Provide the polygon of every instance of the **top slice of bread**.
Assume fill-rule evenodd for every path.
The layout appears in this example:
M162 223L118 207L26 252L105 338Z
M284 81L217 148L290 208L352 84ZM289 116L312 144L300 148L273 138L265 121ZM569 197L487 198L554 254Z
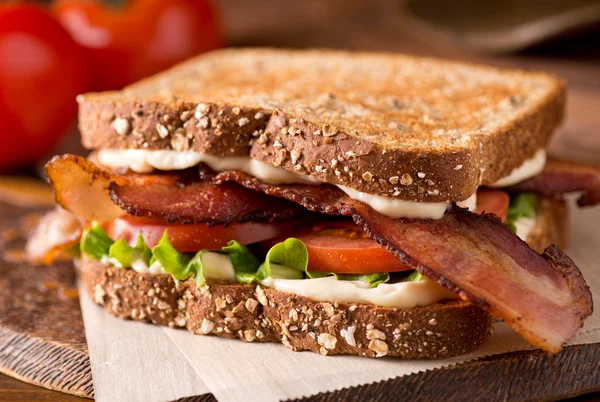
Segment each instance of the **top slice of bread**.
M489 184L508 174L546 144L551 134L563 117L565 87L561 80L548 74L518 71L395 54L349 52L322 50L226 49L201 55L166 71L118 91L83 95L79 98L82 141L87 148L127 148L193 150L219 156L246 155L325 182L344 185L368 193L418 201L461 201L472 195L480 184Z

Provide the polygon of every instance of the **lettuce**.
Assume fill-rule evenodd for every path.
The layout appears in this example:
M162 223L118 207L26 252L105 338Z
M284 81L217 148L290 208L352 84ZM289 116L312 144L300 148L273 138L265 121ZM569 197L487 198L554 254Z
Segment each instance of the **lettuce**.
M113 243L109 249L108 256L110 261L117 261L123 267L130 267L133 261L139 258L141 258L144 263L149 266L152 257L152 253L145 243L141 235L139 235L135 246L131 247L124 239L120 239Z
M297 238L289 238L284 241L276 244L269 250L262 265L247 248L236 241L231 241L218 252L226 254L230 259L238 282L248 284L255 282L260 282L270 277L281 279L292 279L315 278L333 276L338 280L359 281L364 281L372 288L389 281L391 276L387 273L361 274L339 274L308 271L308 252L304 243ZM165 231L159 243L151 249L146 244L142 237L138 237L136 245L132 247L123 238L113 242L99 225L84 232L80 245L80 251L97 260L103 260L120 267L129 268L136 259L140 258L149 266L158 261L167 273L177 280L184 280L192 276L198 287L206 282L202 258L208 250L203 250L194 254L178 252L171 244ZM422 275L414 272L404 280L409 281L421 280Z
M269 277L284 279L303 279L308 263L308 253L306 247L303 242L295 238L288 238L288 239L275 245L269 250L263 263L259 268L256 277L256 281L261 281Z
M307 271L307 276L312 279L316 278L320 278L330 276L334 276L337 280L358 281L363 281L369 285L370 289L376 287L381 283L389 282L390 278L389 273L358 274L337 274L332 272L326 273L311 271Z
M169 240L167 235L167 231L165 231L160 241L152 250L152 254L157 261L159 261L165 271L173 276L174 279L179 280L185 280L191 275L196 276L198 269L200 269L200 275L202 275L201 269L202 267L201 256L202 251L193 256L186 253L181 253L174 249Z
M258 261L248 249L237 241L233 240L228 243L228 245L222 248L222 252L228 255L233 266L237 281L241 283L250 284L256 279L256 275L260 265Z
M424 276L425 275L423 275L417 271L413 271L409 276L404 279L404 282L408 282L419 281L423 280Z
M516 229L515 222L522 217L533 218L535 215L535 209L537 205L537 196L533 193L522 193L511 196L506 223L506 224L512 231L516 233Z
M96 226L83 232L80 244L80 251L85 254L97 260L101 260L104 257L108 257L110 247L111 247L114 242L104 231L100 226Z

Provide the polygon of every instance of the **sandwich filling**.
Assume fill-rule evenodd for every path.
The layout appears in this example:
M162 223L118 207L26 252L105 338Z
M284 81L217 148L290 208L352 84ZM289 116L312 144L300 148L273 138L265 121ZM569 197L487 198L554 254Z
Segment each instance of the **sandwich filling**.
M122 238L113 242L99 225L83 233L80 250L89 257L120 268L132 269L141 274L158 275L170 275L178 281L191 276L199 287L208 281L225 281L249 284L254 283L286 292L308 297L317 301L339 302L372 304L384 307L403 308L426 306L445 299L455 299L456 295L424 276L408 269L397 272L366 273L369 269L364 269L362 274L343 274L327 271L327 267L316 265L316 272L310 269L308 248L300 239L289 238L272 246L262 258L254 255L262 255L235 241L231 241L219 251L204 250L194 253L182 253L177 251L168 240L168 228L158 244L150 249L140 234L132 247Z

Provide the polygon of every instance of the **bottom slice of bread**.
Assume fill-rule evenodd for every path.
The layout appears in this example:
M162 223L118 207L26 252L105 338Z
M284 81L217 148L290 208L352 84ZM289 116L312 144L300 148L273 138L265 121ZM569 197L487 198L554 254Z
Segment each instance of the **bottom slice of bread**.
M322 302L260 286L223 282L210 282L198 288L192 280L174 281L170 275L150 275L111 266L83 256L80 277L91 297L111 313L119 317L173 327L185 328L197 334L210 334L232 339L237 338L247 342L280 342L294 351L307 350L324 354L349 354L373 357L392 356L407 359L425 358L436 359L464 354L477 349L492 333L492 320L489 315L470 303L458 300L447 300L423 307L404 309L387 308L363 304Z

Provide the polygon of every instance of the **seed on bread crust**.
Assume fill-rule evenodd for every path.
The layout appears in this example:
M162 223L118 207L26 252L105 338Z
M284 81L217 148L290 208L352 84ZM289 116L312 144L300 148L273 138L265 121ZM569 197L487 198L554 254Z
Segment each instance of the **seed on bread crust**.
M171 147L176 151L181 152L186 151L190 148L189 140L187 137L180 133L176 133L172 136L171 141Z
M156 126L156 130L160 137L160 138L164 138L163 139L169 136L169 130L163 125L159 123L157 123Z
M126 136L124 135L130 134L129 133L131 129L131 125L128 119L126 118L116 118L113 122L113 127L117 134L121 136Z

